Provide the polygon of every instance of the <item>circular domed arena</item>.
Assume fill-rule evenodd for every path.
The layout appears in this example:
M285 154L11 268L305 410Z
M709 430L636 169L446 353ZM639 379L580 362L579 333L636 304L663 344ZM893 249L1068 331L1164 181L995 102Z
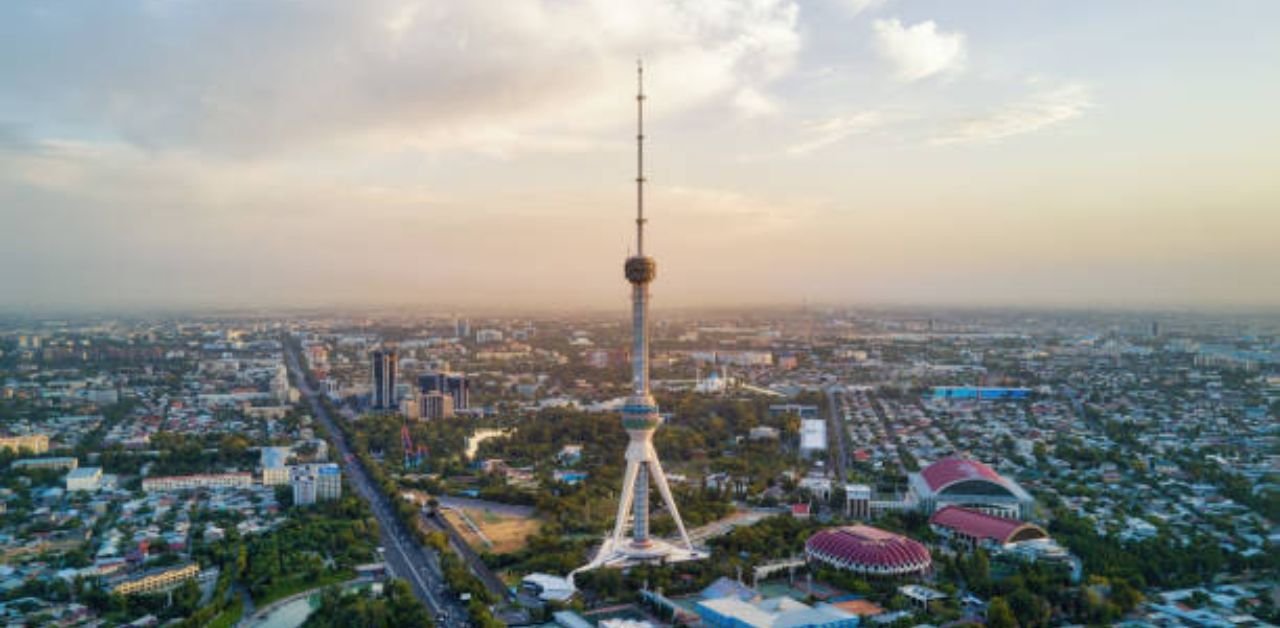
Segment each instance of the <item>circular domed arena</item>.
M818 532L809 538L804 548L807 560L823 563L839 569L871 576L904 576L924 573L930 569L932 562L930 553L924 545L907 537L866 525L832 528Z

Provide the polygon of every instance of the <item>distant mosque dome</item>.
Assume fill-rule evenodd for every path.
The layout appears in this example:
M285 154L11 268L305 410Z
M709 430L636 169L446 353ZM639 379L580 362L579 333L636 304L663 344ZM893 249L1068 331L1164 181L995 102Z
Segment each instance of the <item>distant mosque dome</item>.
M699 378L696 383L694 388L695 392L710 394L722 393L732 386L736 384L736 380L728 377L722 377L720 373L716 370L712 370L710 374L705 378Z

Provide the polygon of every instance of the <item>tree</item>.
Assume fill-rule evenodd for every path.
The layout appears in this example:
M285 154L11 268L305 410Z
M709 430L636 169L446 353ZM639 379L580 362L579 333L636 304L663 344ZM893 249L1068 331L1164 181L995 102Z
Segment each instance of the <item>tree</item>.
M171 615L177 617L184 617L194 612L198 607L201 595L201 591L195 579L189 579L173 591L172 600L172 610Z
M1018 624L1012 609L1007 601L1002 597L995 597L990 600L987 610L986 617L986 623L989 628L1016 628Z
M1133 610L1143 599L1142 594L1126 580L1121 579L1113 583L1110 596L1111 600L1123 613L1127 613Z

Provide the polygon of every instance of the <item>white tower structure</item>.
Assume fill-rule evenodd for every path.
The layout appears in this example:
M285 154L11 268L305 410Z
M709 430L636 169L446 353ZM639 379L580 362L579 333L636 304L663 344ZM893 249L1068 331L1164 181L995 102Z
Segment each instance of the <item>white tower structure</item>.
M629 436L622 490L613 531L605 540L595 558L583 570L606 566L622 566L663 560L672 562L705 558L707 554L694 548L681 517L652 441L654 433L662 421L657 404L650 391L649 368L649 332L648 321L649 285L656 276L656 261L644 254L644 227L643 194L645 180L643 166L643 69L638 66L637 121L637 212L636 223L637 253L625 261L625 275L632 288L632 312L633 334L632 359L633 374L632 391L622 410L622 423ZM674 542L653 538L650 533L649 518L650 478L656 487L679 532L679 539Z

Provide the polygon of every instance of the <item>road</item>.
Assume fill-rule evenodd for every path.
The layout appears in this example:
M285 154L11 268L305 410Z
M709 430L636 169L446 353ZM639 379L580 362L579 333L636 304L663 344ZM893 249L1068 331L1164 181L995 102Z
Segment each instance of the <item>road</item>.
M402 525L390 500L370 479L359 459L355 458L343 434L318 398L317 392L308 387L298 357L291 345L285 342L286 360L296 386L305 398L317 419L327 430L332 444L336 446L338 459L350 484L370 507L379 524L384 559L393 575L409 582L416 597L423 602L442 625L461 628L468 625L468 611L446 585L433 550L418 543L415 536Z
M835 446L830 449L837 481L843 486L846 481L846 465L849 460L846 443L846 438L848 434L843 410L844 406L843 394L840 388L834 386L827 389L829 411L828 434L834 438Z
M421 520L429 529L441 531L446 534L452 548L467 565L472 574L476 576L497 600L511 601L515 598L503 581L492 572L474 550L468 545L466 541L444 517L434 517L424 514L420 514Z
M693 529L689 530L690 539L697 545L701 545L707 540L728 534L737 528L751 526L767 518L789 512L788 508L747 508L742 505L738 505L738 510L728 516Z

